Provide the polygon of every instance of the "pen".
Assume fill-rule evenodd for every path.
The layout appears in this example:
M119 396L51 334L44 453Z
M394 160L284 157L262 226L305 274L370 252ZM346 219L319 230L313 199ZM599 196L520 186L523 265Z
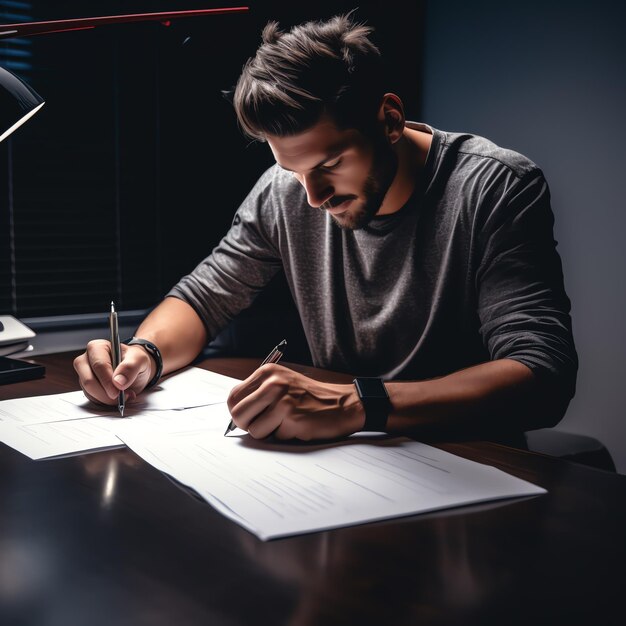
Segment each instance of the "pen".
M111 338L111 343L112 365L114 371L121 361L121 349L119 333L118 319L114 303L112 300L109 319ZM125 394L123 390L118 393L118 409L122 417L124 416L125 402Z
M261 364L261 366L270 363L277 363L281 359L283 355L283 351L280 349L287 344L287 342L284 338L267 356ZM230 432L236 428L232 418L223 436L225 436Z

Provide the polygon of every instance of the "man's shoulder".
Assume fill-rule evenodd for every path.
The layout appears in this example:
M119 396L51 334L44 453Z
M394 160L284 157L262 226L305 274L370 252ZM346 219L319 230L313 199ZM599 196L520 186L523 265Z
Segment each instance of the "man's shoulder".
M290 228L297 228L299 223L304 223L311 212L303 209L308 208L303 188L291 173L274 164L262 173L244 201L238 211L240 218L264 224L268 227L285 230L288 223Z
M432 129L433 140L427 163L427 194L441 207L450 207L449 211L440 210L440 215L447 216L463 215L475 225L482 223L475 219L477 215L490 216L495 207L508 207L510 203L504 199L516 197L522 189L528 188L540 193L546 184L541 169L529 158L517 151L498 145L493 141L477 134L445 131Z
M299 196L302 189L300 185L289 172L274 164L267 169L258 179L252 191L254 193L261 195L271 195L275 198L293 201Z
M493 141L478 134L440 131L443 151L448 152L448 156L453 158L459 167L465 170L465 174L473 172L478 173L485 170L499 170L503 168L508 170L517 178L522 178L532 172L540 171L536 163L526 156L518 151L500 146Z

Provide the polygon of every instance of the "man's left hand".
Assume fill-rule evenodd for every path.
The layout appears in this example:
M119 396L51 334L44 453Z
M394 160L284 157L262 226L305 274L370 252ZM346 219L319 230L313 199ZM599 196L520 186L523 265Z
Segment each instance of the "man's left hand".
M254 439L262 439L272 435L280 440L297 439L307 441L317 439L333 439L349 435L360 430L364 425L365 413L353 384L335 384L319 382L278 364L266 364L257 369L252 375L231 390L228 400L228 408L237 427L247 431Z

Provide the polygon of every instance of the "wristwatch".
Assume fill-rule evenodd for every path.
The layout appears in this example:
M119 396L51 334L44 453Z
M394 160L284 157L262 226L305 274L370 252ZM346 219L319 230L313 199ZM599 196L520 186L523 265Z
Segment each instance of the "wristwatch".
M163 362L161 353L157 346L151 342L141 338L133 337L125 342L122 342L129 346L134 345L140 345L144 347L152 357L156 364L156 372L153 378L148 383L144 389L149 389L158 384L163 370Z
M365 410L365 423L362 431L382 432L386 431L388 416L391 409L391 403L386 389L382 379L370 377L361 377L353 379L357 392Z

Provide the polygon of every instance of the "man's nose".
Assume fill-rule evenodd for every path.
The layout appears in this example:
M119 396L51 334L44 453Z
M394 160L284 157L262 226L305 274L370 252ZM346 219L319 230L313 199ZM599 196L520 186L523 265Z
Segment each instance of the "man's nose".
M306 175L302 175L300 181L305 189L307 196L307 201L311 207L318 208L322 205L334 195L334 189L323 176L313 171L311 174Z

